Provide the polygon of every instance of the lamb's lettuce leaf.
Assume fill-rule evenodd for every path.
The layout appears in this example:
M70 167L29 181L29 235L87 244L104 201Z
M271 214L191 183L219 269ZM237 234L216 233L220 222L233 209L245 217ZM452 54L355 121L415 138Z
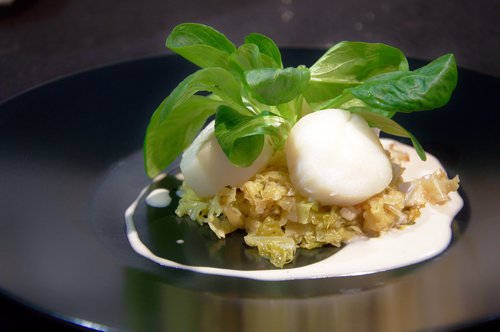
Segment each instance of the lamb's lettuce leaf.
M217 96L234 107L243 108L243 102L241 96L239 83L235 79L227 70L217 67L208 67L210 68L201 69L185 78L171 93L159 107L160 113L160 119L164 120L172 110L182 104L193 95L199 92L210 92Z
M210 67L219 67L226 68L229 56L236 48L234 44L228 40L226 36L211 27L202 24L188 23L177 25L166 40L166 46L173 51L182 56L191 62L203 68Z
M288 121L282 117L272 113L265 111L255 115L245 115L226 106L222 105L217 109L215 120L215 134L222 149L230 161L234 164L241 167L247 167L251 165L259 155L262 149L266 135L273 141L275 146L282 145L287 132L290 130Z
M327 108L341 108L360 115L371 125L389 134L409 138L421 158L426 159L423 148L414 136L391 119L398 112L408 113L442 107L448 102L457 83L457 72L455 59L452 54L445 55L418 69L410 71L406 57L399 49L383 44L355 42L341 42L333 46L310 68L303 66L283 68L281 54L275 43L268 37L254 33L247 35L243 44L237 48L224 34L203 24L187 23L176 26L165 42L167 47L202 68L183 80L159 106L153 115L147 130L144 146L146 173L153 177L175 159L192 141L209 116L216 114L215 133L219 143L227 157L236 165L243 167L251 165L260 153L266 139L277 149L281 148L292 126L305 114Z
M349 89L350 93L370 106L376 108L407 113L416 111L429 110L439 108L447 104L457 83L457 69L455 59L452 54L447 54L414 71L398 71L379 75L370 79L363 84L353 88Z
M347 88L356 86L379 74L396 71L408 71L408 61L402 52L398 49L384 44L344 41L333 46L310 67L311 78L304 95L309 104L316 108L321 109L324 103L338 96Z
M201 96L192 95L180 105L170 111L168 115L162 121L161 116L165 109L166 100L163 101L154 113L147 128L144 147L144 159L146 172L148 176L153 177L159 174L162 170L176 159L192 142L208 118L216 112L217 108L223 104L223 101L206 98Z
M258 46L260 52L265 55L269 56L274 61L278 68L283 68L282 60L281 55L279 49L272 39L268 37L261 34L255 33L251 33L245 37L245 44L253 44Z
M296 68L292 67L281 69L276 69L268 68L256 69L245 72L245 79L251 95L258 101L267 105L277 105L289 102L300 94L308 83L310 77L309 70L304 66L300 66Z

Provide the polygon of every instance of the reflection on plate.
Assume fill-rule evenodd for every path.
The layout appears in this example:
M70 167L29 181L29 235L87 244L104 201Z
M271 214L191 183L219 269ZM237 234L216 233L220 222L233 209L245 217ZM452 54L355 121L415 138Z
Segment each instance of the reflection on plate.
M499 249L497 238L500 231L498 216L500 141L496 136L500 115L495 109L496 95L500 87L499 79L459 69L459 86L450 104L442 110L398 118L399 122L414 133L429 152L439 157L451 177L459 172L465 206L455 219L454 226L460 236L443 255L425 264L362 276L279 282L268 282L204 275L164 268L136 254L128 244L122 213L149 181L143 173L141 149L144 132L151 112L176 83L195 69L178 58L166 56L142 59L81 73L37 88L0 104L0 205L2 230L0 236L0 288L2 292L48 314L80 323L136 331L202 329L207 326L219 331L249 329L254 330L293 331L302 327L333 330L415 330L457 325L494 317L500 313L500 297L495 294L499 288L500 262L493 256ZM309 64L321 54L322 50L285 50L282 55L288 65Z

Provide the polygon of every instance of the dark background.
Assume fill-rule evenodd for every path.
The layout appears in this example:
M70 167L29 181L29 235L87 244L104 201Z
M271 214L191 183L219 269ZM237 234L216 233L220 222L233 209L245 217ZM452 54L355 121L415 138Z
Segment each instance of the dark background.
M111 1L95 0L18 0L9 6L0 6L0 102L25 90L53 79L79 71L120 61L169 52L163 47L166 36L176 24L189 21L205 23L219 29L238 45L248 32L260 32L274 39L280 47L327 47L342 40L354 40L386 43L399 48L409 57L429 60L445 53L455 53L459 66L496 77L500 77L500 2L496 0L457 0L453 1L405 0L372 1L368 0L262 0L246 1L226 0L186 1L136 0ZM39 330L82 330L76 327L44 316L5 297L0 295L0 331L21 331L33 325ZM494 328L489 322L480 328Z
M496 0L387 0L383 1L361 0L259 0L248 1L228 0L183 1L161 0L138 1L134 0L110 1L94 0L17 0L10 7L0 6L0 100L46 81L92 67L153 54L165 53L164 41L168 33L176 24L189 21L205 23L222 31L238 45L248 32L258 32L268 35L280 46L297 47L326 47L342 40L354 40L386 43L402 49L407 56L427 60L449 52L455 53L460 67L500 77L499 45L500 35L500 2Z

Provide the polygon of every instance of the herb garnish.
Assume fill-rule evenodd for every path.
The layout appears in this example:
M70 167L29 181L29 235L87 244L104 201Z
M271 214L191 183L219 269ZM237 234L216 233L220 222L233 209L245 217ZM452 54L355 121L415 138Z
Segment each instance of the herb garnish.
M145 169L150 178L156 176L187 148L210 116L215 115L215 134L222 149L230 161L237 166L245 167L251 165L261 152L266 135L277 149L283 144L290 129L303 114L306 105L310 112L328 108L341 108L360 115L372 126L392 135L410 138L422 161L426 159L424 150L413 135L390 118L397 112L408 113L442 107L448 102L457 82L456 62L452 54L445 55L414 71L409 70L407 59L401 51L385 44L343 41L333 46L310 68L303 66L283 68L281 53L275 43L264 35L253 33L246 36L244 44L237 47L221 33L203 24L187 23L176 26L167 39L165 46L201 68L183 80L157 108L150 121L144 142ZM209 92L209 95L199 95L198 92Z

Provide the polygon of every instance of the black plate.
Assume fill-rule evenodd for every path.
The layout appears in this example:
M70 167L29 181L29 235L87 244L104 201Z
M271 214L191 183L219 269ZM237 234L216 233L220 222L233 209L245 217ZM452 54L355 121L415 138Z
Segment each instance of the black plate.
M497 97L500 88L499 79L459 69L459 85L450 104L440 111L419 113L397 119L419 138L426 149L440 158L450 175L460 174L462 195L467 204L455 221L455 239L450 248L436 259L402 269L362 276L303 281L266 282L202 275L165 268L150 262L135 253L128 244L125 234L123 212L149 180L143 174L141 149L144 132L150 115L156 106L178 82L195 68L176 56L160 56L115 65L89 71L52 82L13 98L0 105L0 288L4 294L52 316L89 326L139 331L168 330L242 330L262 331L329 330L409 330L458 326L496 317L500 314L500 260L496 257L499 251L500 143L496 133L500 119ZM323 53L319 50L290 50L283 50L286 65L310 64ZM422 62L412 61L412 65L421 66Z

